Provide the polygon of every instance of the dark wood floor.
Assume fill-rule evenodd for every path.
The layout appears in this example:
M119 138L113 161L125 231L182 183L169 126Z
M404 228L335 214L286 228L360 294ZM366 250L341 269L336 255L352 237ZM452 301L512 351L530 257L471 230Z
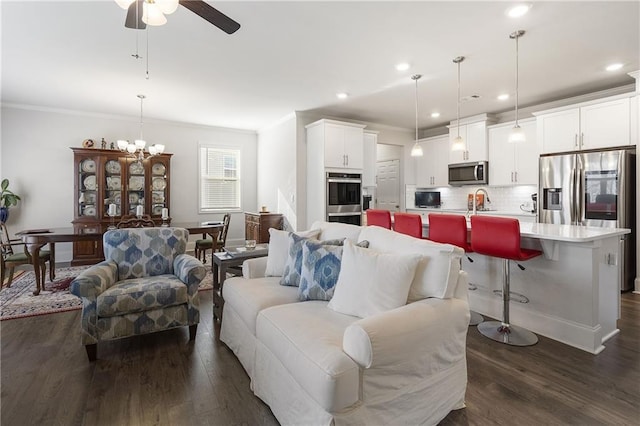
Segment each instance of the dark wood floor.
M214 338L217 332L211 322L211 292L202 292L202 319L195 342L189 343L187 328L100 344L97 363L89 364L80 340L78 311L1 322L1 425L266 425L277 424L269 409L251 393L247 376L231 351ZM502 345L481 337L475 327L469 328L467 408L450 413L442 425L479 425L490 424L519 425L616 425L637 424L640 417L640 295L624 294L623 299L621 333L608 342L605 351L595 356L542 337L536 346L519 348Z

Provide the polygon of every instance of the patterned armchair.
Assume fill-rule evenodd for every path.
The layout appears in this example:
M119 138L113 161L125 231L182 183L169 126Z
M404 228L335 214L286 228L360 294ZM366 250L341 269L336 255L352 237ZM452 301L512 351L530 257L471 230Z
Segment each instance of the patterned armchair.
M199 316L198 288L206 273L205 267L194 257L185 253L189 232L184 228L158 227L154 228L120 229L107 231L102 238L106 260L89 268L71 282L71 293L81 298L83 303L81 322L83 343L90 361L96 360L98 341L109 340L155 332L182 326L189 326L191 341L195 338Z

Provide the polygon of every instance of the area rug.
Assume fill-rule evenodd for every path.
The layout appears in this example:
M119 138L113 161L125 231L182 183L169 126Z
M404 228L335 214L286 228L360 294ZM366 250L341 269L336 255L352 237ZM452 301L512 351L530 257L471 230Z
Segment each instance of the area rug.
M87 266L76 267L56 268L56 278L55 282L50 282L47 274L44 290L37 296L32 295L35 288L35 274L31 271L26 272L14 280L10 288L3 287L0 293L0 320L13 319L81 309L82 303L80 299L69 292L69 286L72 280L84 270ZM208 271L199 288L200 291L209 290L213 288L212 274L208 265Z

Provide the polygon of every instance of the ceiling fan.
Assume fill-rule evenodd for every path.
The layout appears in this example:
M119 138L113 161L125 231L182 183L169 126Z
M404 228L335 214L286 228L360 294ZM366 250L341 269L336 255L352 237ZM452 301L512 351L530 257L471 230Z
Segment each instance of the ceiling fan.
M177 8L179 4L190 10L228 34L232 34L240 28L240 24L235 21L202 0L115 0L118 5L127 11L125 23L125 27L135 29L145 29L147 24L153 26L164 25L167 21L165 15L173 13Z

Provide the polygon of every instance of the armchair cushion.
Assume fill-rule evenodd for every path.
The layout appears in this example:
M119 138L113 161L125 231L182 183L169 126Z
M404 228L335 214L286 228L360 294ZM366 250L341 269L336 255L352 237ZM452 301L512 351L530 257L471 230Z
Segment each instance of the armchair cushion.
M167 274L173 274L173 261L177 255L185 253L188 236L188 230L180 228L143 228L133 229L126 228L108 231L104 234L103 243L105 258L113 260L118 264L119 280Z
M175 306L188 302L187 288L181 280L174 275L161 275L150 277L138 278L121 281L97 296L97 312L100 317L108 317L146 311L163 307Z

